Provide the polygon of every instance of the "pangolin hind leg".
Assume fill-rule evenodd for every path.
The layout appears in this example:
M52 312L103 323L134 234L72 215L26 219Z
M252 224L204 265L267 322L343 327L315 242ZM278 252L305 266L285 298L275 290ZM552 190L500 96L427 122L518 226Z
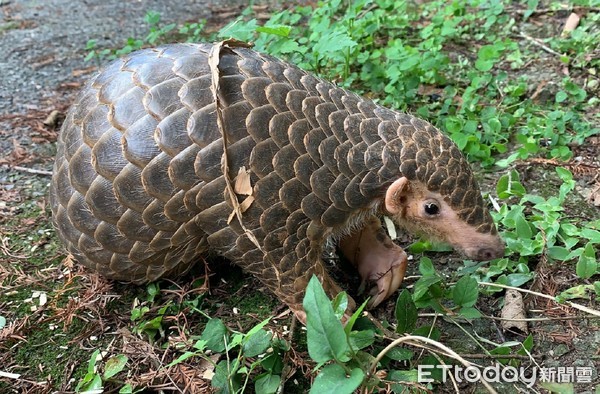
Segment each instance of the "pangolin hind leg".
M374 307L378 305L394 293L400 286L404 278L407 267L407 256L403 249L394 243L389 237L381 226L380 220L373 215L363 228L349 236L343 237L339 243L339 248L346 258L357 268L362 280L360 288L363 292L367 286L371 286L367 293L372 297L367 307Z

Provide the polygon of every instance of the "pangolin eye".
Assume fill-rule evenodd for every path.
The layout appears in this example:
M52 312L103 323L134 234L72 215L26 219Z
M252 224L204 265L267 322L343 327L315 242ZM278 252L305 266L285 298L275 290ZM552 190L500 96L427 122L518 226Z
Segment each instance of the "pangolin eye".
M438 214L439 212L439 208L437 204L432 202L427 202L429 203L425 203L424 209L427 214L433 216Z

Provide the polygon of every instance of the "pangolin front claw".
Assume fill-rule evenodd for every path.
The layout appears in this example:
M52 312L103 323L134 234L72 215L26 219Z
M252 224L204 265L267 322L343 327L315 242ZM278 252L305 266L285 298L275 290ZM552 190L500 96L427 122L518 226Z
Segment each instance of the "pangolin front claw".
M384 231L378 218L372 217L367 222L366 226L356 233L344 238L340 242L340 248L342 252L357 268L362 280L359 291L364 292L367 287L371 286L368 290L368 294L372 297L368 303L369 308L375 307L394 293L400 286L404 278L408 263L407 256L403 249L394 243Z

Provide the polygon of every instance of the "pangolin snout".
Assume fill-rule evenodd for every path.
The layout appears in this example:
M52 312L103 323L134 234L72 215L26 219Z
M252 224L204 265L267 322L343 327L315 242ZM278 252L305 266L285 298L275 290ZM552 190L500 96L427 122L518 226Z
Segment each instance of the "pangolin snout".
M505 248L503 244L501 247L497 248L482 248L478 250L475 258L474 259L478 261L486 261L495 259L500 258L504 256Z
M504 257L505 249L505 244L499 236L494 239L487 242L481 242L477 245L473 245L462 250L463 253L467 258L478 261L487 261Z

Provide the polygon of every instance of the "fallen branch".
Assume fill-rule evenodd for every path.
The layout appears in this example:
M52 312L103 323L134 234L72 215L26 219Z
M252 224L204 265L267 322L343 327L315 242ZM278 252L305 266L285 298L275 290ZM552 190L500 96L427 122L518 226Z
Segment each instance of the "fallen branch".
M493 287L497 287L507 289L513 289L525 293L534 295L539 297L548 299L553 301L560 305L566 305L592 315L600 317L600 311L589 308L583 305L578 304L571 301L564 301L564 304L560 304L555 297L551 296L541 293L530 290L509 286L500 284L485 282L478 282L480 285Z
M15 170L21 172L29 173L32 174L48 176L52 176L52 171L34 169L20 166L14 166L5 165L1 166L10 170Z
M551 48L540 42L540 40L530 36L523 32L519 32L519 36L529 41L533 44L540 47L541 48L545 51L551 54L561 57L564 55L555 51Z

